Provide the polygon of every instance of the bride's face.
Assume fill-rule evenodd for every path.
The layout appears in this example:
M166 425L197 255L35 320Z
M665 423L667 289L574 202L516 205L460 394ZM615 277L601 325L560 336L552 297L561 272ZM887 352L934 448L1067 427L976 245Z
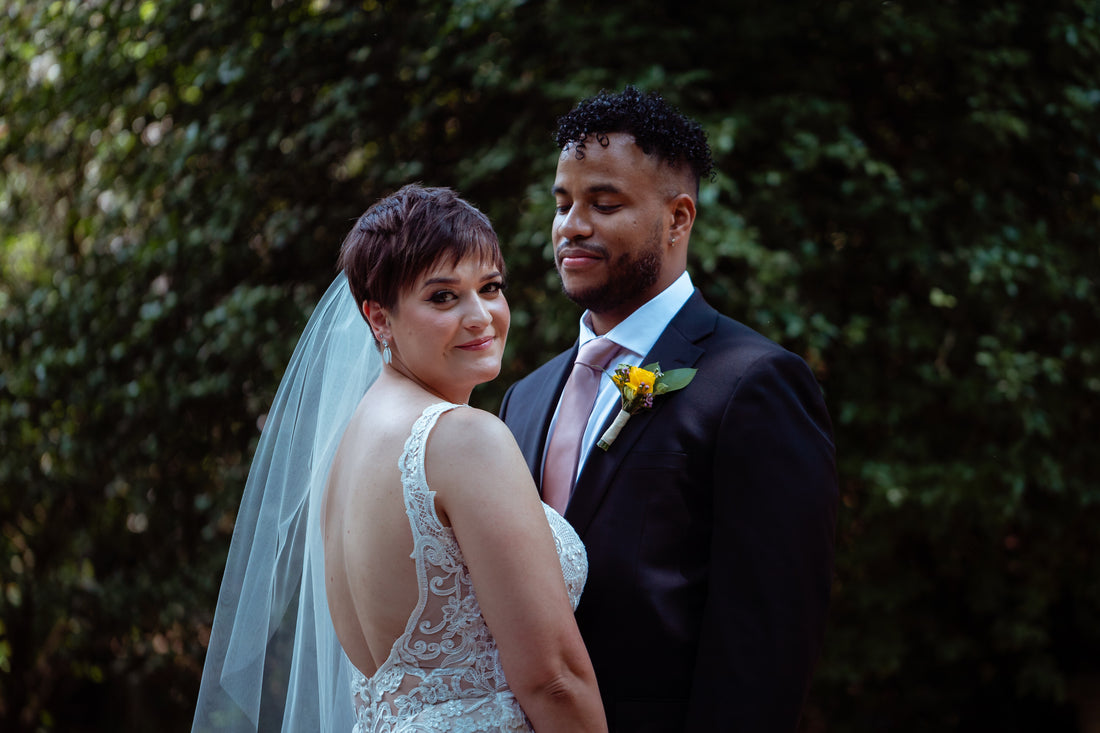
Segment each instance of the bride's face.
M394 366L404 370L434 391L452 401L464 403L475 385L493 380L499 373L510 321L510 311L503 293L503 276L495 265L472 256L453 266L448 258L421 274L409 289L401 295L389 318L392 337L390 341Z

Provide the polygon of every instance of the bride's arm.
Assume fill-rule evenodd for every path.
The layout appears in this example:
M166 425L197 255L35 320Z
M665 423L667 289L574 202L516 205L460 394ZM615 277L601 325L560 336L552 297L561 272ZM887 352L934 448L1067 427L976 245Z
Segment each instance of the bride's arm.
M592 666L576 625L569 602L552 534L525 462L510 431L498 418L480 410L464 409L444 414L430 436L425 458L428 484L437 492L437 511L453 528L465 558L485 620L496 639L508 684L537 731L607 731L606 723Z

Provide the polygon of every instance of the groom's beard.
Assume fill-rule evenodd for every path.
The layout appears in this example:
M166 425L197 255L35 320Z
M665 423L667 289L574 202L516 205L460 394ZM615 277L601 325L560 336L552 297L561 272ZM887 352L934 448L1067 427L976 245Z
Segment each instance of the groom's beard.
M562 279L562 288L565 295L578 305L595 313L602 313L619 308L625 304L638 298L640 293L647 292L658 280L662 262L662 242L658 232L653 232L641 250L633 253L623 253L608 264L606 280L601 284L587 289L570 291Z

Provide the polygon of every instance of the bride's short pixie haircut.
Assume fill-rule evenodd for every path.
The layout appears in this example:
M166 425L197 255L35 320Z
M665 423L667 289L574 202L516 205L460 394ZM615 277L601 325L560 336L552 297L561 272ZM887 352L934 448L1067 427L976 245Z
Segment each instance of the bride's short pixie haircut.
M413 287L419 276L448 257L454 266L469 256L491 264L504 274L504 263L497 236L486 216L450 189L409 184L372 205L357 221L343 242L337 265L346 274L352 294L361 311L363 302L375 301L387 309L393 309L402 293Z

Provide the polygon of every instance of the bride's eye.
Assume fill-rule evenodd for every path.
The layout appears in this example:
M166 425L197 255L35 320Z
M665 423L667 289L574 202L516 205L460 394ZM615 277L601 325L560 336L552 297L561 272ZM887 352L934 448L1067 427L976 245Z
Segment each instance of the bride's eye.
M450 291L442 290L444 291L437 291L431 294L428 299L431 302L440 304L449 302L456 297L454 293Z
M485 284L480 291L483 293L496 294L504 291L507 285L502 281L494 281Z

